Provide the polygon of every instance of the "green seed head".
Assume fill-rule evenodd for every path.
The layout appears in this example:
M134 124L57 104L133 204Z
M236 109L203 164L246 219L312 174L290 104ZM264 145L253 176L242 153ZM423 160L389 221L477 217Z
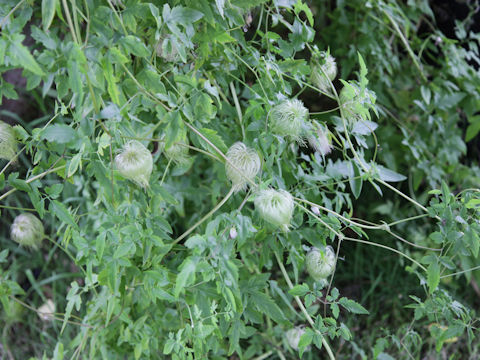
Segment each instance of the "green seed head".
M40 244L44 237L44 228L42 222L34 215L29 213L25 213L17 216L11 226L11 239L23 246L35 248L38 248Z
M149 186L149 181L153 166L153 160L150 152L143 144L135 140L133 140L125 144L121 152L116 156L114 161L115 167L120 173L125 178L135 182L142 187L145 188Z
M17 143L14 130L11 126L4 122L0 121L0 158L10 161L15 157L17 150Z
M303 105L302 101L295 99L290 100L286 100L275 106L271 110L268 116L268 121L271 131L275 134L286 137L298 142L302 143L302 137L309 115L308 109Z
M266 221L277 227L280 227L283 231L288 232L294 208L294 202L291 194L283 190L265 189L258 192L254 202L256 210L257 210L262 218Z
M247 147L243 142L237 142L228 149L226 156L228 161L226 162L225 167L227 178L231 181L235 191L240 191L245 189L249 180L253 181L260 169L261 163L258 153L254 149Z
M310 276L317 281L321 281L329 277L333 271L335 266L335 252L331 246L328 246L323 249L318 249L314 247L307 253L305 262L306 264L306 268Z

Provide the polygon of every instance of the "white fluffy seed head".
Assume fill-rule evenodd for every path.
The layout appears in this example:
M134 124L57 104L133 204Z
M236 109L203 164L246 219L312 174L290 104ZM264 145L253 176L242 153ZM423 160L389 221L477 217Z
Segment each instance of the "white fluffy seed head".
M323 156L324 156L330 153L332 149L331 141L329 137L329 133L328 129L324 129L320 124L313 133L308 138L308 143L314 150L318 152Z
M25 213L17 216L11 226L11 239L23 246L35 248L38 248L44 237L44 228L42 222L34 215L29 213Z
M326 52L321 52L313 59L313 63L311 75L311 81L316 87L325 92L331 92L331 87L330 82L336 78L337 74L337 65L334 57Z
M307 253L305 262L307 271L312 278L317 281L322 281L329 277L333 271L335 266L335 252L331 246L328 246L323 249L319 249L314 247Z
M294 208L294 203L293 198L289 192L282 190L266 189L258 192L254 201L255 207L262 218L266 221L277 227L280 227L283 231L288 232Z
M15 157L17 150L17 143L14 130L11 126L4 122L0 121L0 157L9 161Z
M45 303L37 309L37 313L41 320L46 321L50 321L54 319L54 314L56 310L56 307L54 302L50 299L48 299L46 303Z
M300 340L302 335L305 333L305 329L301 326L297 326L297 327L291 329L286 332L285 335L287 341L290 347L296 351L298 351L299 345Z
M261 164L260 158L257 152L252 148L247 147L243 142L235 142L228 150L226 154L227 160L228 160L225 165L226 174L227 178L231 181L235 191L240 191L245 189L249 180L253 181L255 177L260 170Z
M114 161L115 167L120 173L125 178L135 182L142 187L145 188L149 186L149 181L153 166L153 159L150 152L143 144L135 140L133 140L125 144L121 152L116 156Z
M298 142L302 142L302 134L306 126L306 122L309 116L309 111L303 104L303 102L297 99L293 99L289 100L285 100L272 108L268 116L268 121L271 131L277 135L284 136Z

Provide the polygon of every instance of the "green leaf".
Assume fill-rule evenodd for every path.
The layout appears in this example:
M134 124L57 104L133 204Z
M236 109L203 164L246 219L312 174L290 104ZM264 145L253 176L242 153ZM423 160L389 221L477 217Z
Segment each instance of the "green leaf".
M304 296L309 290L309 286L306 284L298 284L300 285L295 285L293 288L288 291L290 295L295 296Z
M70 213L68 209L61 203L56 200L54 200L50 202L50 204L49 211L55 215L58 219L67 224L77 229L78 229L78 226L75 221L73 217Z
M184 261L180 266L180 272L177 276L174 292L174 296L177 298L184 288L189 284L193 283L195 276L196 266L196 262L191 259L193 258L189 257L184 260Z
M286 319L282 311L278 306L272 299L272 298L264 293L258 291L251 294L250 301L252 301L258 310L269 316L277 322L281 322Z
M150 56L150 52L142 41L141 39L132 35L124 36L121 40L122 45L125 47L128 52L134 55L139 57L146 58Z
M113 256L116 259L122 258L135 251L135 244L132 242L125 242L127 243L122 243L116 250Z
M355 163L352 163L354 177L351 177L349 180L350 187L355 198L356 198L357 200L360 195L362 189L363 181L362 177L360 175L360 171L358 167Z
M33 73L42 76L46 74L44 72L38 64L35 59L27 48L22 44L23 36L19 36L14 39L15 41L11 42L8 51L9 54L13 59L16 64Z
M47 31L49 28L52 22L55 13L55 9L58 3L58 0L42 0L41 10L42 14L42 25L44 30Z
M364 307L353 300L343 297L341 298L340 298L338 303L348 311L355 314L369 314L368 309L367 311Z
M58 143L62 144L71 142L77 138L77 132L69 126L64 124L56 124L50 126L43 130L41 134L41 138L50 142Z
M67 176L68 177L70 177L75 174L79 166L81 161L82 155L81 153L74 155L70 162L68 167Z
M431 263L427 269L427 284L429 289L429 293L431 294L435 291L439 284L440 280L440 266L438 262L433 262L435 263Z

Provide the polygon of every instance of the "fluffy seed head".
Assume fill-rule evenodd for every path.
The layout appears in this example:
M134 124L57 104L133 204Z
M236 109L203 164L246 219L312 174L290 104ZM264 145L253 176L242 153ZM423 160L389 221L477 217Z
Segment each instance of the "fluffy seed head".
M299 344L301 337L305 332L304 327L300 326L291 329L286 332L285 335L287 341L291 348L295 350L296 351L298 351L299 345Z
M272 132L278 135L287 137L298 142L302 142L302 134L309 116L309 110L304 106L302 101L295 99L290 100L286 100L273 107L268 115L269 125Z
M260 169L261 163L258 153L254 149L247 147L243 142L235 142L228 150L226 154L227 160L228 160L225 165L226 174L227 178L231 181L235 191L240 191L246 188L248 180L253 181Z
M54 319L54 314L56 310L56 307L54 302L50 299L48 299L46 303L45 303L37 309L37 313L41 320L46 321L50 321Z
M332 81L336 78L337 74L337 65L334 57L326 52L321 52L314 60L314 64L312 68L311 77L311 81L316 87L325 92L331 92L331 88L329 80Z
M120 173L125 178L135 182L142 187L145 188L149 186L149 181L153 166L153 160L150 152L143 144L135 140L133 140L125 144L121 152L114 159L115 167Z
M23 246L37 248L40 244L44 237L44 228L42 222L34 215L30 213L25 213L17 216L11 226L11 239Z
M305 262L307 270L310 276L317 281L321 281L325 279L330 276L334 269L335 265L335 252L331 246L328 246L323 249L318 249L314 247L307 253Z
M4 122L0 121L0 157L9 161L15 157L17 150L17 143L14 130L11 126Z
M254 202L256 210L257 210L262 218L266 221L277 227L280 227L284 232L288 231L294 208L294 203L292 195L286 191L282 190L266 189L258 192Z
M324 130L322 126L318 126L315 132L308 137L308 143L314 150L318 152L323 156L327 155L331 152L332 148L331 142L329 138L329 133L328 129Z

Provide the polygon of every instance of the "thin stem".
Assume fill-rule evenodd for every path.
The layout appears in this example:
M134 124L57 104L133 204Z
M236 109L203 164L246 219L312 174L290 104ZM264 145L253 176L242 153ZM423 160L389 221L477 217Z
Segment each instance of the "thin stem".
M469 269L464 270L450 274L444 275L439 277L442 278L450 277L462 274L468 272L480 269L480 265Z
M67 0L62 0L63 5L67 20L73 40L75 43L79 44L78 40L76 36L75 30L71 17L68 5L66 1Z
M162 186L164 182L165 178L169 168L172 161L172 159L169 159L169 160L166 167L160 183L160 186Z
M0 29L3 29L3 27L5 23L9 18L21 5L26 0L22 0L14 7L13 7L11 11L4 17L0 23Z
M65 168L66 165L62 165L62 166L57 167L46 171L27 180L26 181L27 185L28 184L45 176L48 174L52 173ZM16 191L18 190L16 188L12 188L12 189L6 192L2 195L0 196L0 200L2 200Z
M175 240L172 244L172 246L178 243L192 232L200 225L206 220L212 216L218 209L220 209L231 196L234 192L234 187L232 187L228 193L213 209L198 221L191 227Z
M245 137L245 130L243 125L243 121L241 108L237 97L235 88L233 82L230 82L230 88L237 112L239 118L239 122L241 127L242 134L242 138L244 141Z
M415 55L408 42L408 41L403 33L399 27L397 23L385 9L381 9L382 11L387 17L392 24L394 28L401 40L405 46L408 53L412 59L420 74L422 78L426 83L427 79L419 62L416 55Z
M408 259L419 267L426 272L427 270L425 267L415 260L407 255L396 249L380 244L377 243L364 240L347 237L342 238L345 240L357 242L375 246L389 250L398 254Z
M315 327L314 322L306 310L306 309L300 298L298 296L294 296L294 300L295 299L302 312L313 329L320 335L322 339L322 343L326 350L331 360L335 360L335 357L328 343L325 338ZM279 255L275 252L274 252L277 262L286 281L290 289L294 287L282 262Z

